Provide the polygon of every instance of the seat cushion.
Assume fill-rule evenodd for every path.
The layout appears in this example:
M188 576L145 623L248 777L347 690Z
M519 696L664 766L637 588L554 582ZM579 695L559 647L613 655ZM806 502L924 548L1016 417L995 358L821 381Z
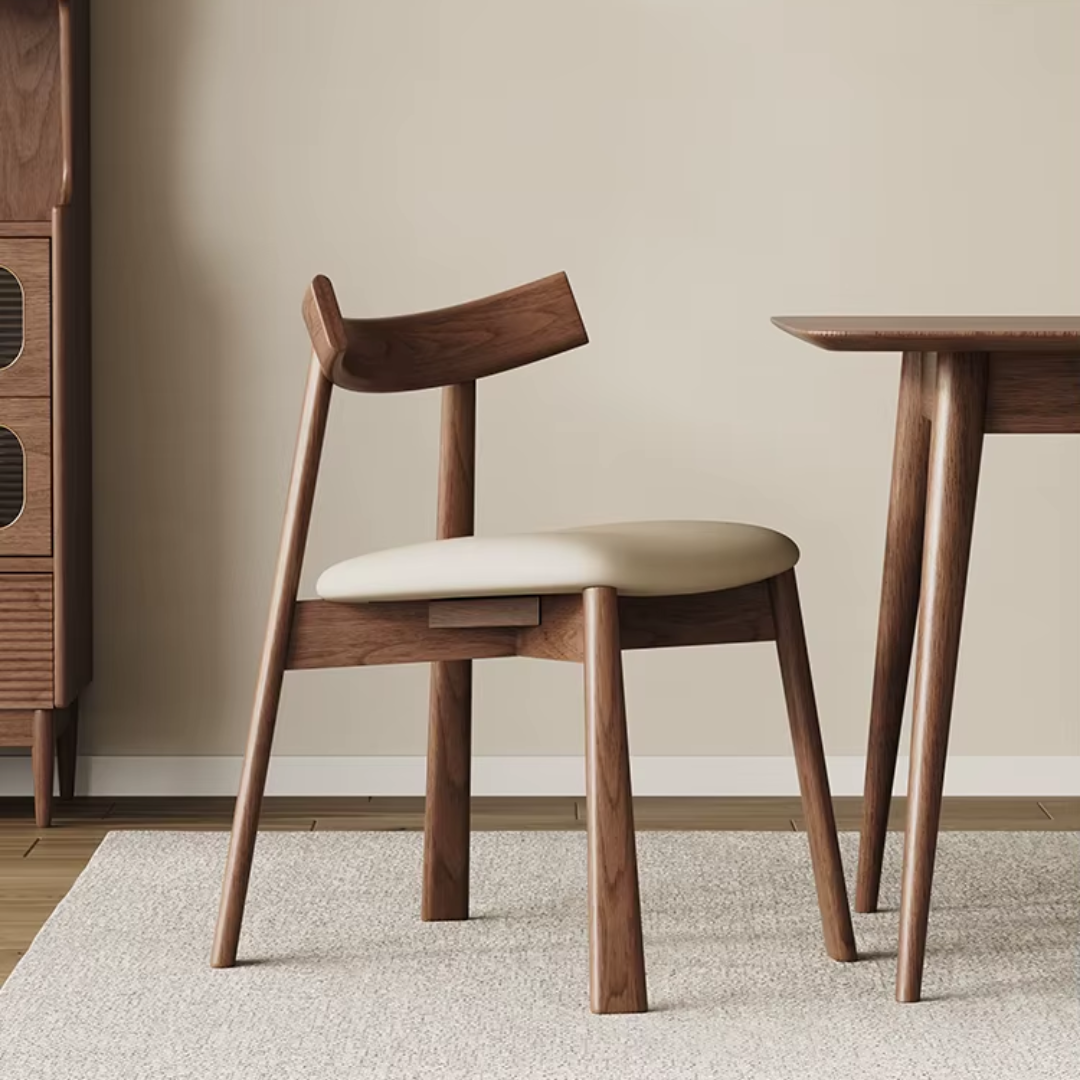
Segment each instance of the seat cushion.
M455 598L577 592L591 586L610 586L629 596L690 594L732 588L769 578L794 566L800 553L791 539L770 529L750 525L700 521L657 521L604 525L509 536L457 538L380 551L343 561L326 570L317 581L317 593L327 601L352 602Z

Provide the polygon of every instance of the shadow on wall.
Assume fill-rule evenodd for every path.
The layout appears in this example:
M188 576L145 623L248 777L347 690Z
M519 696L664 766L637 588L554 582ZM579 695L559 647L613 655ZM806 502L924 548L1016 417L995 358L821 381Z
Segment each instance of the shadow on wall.
M222 682L220 609L228 597L215 549L225 494L220 459L223 417L214 379L225 358L220 316L222 300L211 293L202 260L185 239L190 232L179 218L180 103L199 75L184 64L193 19L189 4L147 4L144 0L105 0L95 4L92 51L95 476L95 682L87 696L90 714L106 710L124 729L154 725L171 702L190 701L190 685L199 684L203 695L216 693ZM96 726L91 715L84 750L94 752Z

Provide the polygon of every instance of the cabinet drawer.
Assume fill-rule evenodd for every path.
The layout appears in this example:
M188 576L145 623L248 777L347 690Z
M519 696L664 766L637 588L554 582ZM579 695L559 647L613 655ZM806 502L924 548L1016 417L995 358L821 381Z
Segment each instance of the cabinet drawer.
M50 403L48 399L20 398L8 399L0 398L0 559L5 556L49 556L52 551L51 491L51 440Z
M53 580L50 575L0 573L0 709L17 708L50 708L53 702Z
M41 239L15 240L0 239L0 397L46 397L50 389L51 324L50 311L50 241Z

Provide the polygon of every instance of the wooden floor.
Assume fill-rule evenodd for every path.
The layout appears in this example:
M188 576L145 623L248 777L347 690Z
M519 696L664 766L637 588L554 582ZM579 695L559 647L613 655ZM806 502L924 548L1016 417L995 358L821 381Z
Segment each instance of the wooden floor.
M85 799L58 805L53 828L36 830L30 799L0 799L0 984L5 979L108 832L115 829L224 830L230 826L232 798L161 799ZM644 798L635 800L635 819L638 829L711 830L799 830L803 823L797 798ZM265 803L262 828L280 830L414 830L422 827L423 800L419 798L268 798ZM942 828L968 830L1080 830L1080 799L946 798ZM584 799L567 798L477 798L473 804L473 827L478 830L555 830L584 828ZM861 799L836 799L838 826L843 830L858 829ZM902 826L903 799L894 800L892 827Z

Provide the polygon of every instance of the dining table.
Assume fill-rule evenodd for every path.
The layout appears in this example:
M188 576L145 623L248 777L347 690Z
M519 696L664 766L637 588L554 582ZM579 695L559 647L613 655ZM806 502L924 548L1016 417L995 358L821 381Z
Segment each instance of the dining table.
M899 1002L917 1002L921 998L933 877L964 604L984 436L1026 434L1080 434L1080 316L925 317L817 316L773 318L776 327L824 350L898 355L899 391L870 716L856 893L857 912L877 911L890 806L913 650L915 665L912 736L903 855L896 995Z

